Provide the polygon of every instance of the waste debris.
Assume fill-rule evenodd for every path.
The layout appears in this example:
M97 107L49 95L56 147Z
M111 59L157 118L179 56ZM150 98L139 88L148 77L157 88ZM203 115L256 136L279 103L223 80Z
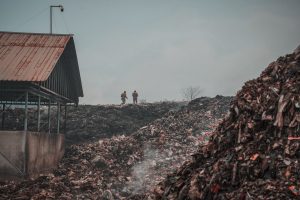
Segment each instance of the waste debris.
M132 135L139 142L143 141L143 159L134 165L132 180L128 185L129 191L133 198L135 194L143 194L148 197L151 196L152 189L170 173L179 167L186 161L190 160L192 154L196 152L198 145L206 142L206 139L216 127L220 119L228 112L230 103L232 99L231 97L216 96L215 98L202 97L191 101L187 107L177 112L170 112L162 118L155 121L149 125L140 129Z
M231 105L229 114L224 118L212 135L208 143L199 146L199 150L193 155L193 160L184 164L175 172L171 174L153 190L157 199L187 199L191 200L230 199L242 200L259 199L300 199L300 105L300 51L298 50L290 54L280 57L266 68L257 79L248 81L237 94Z
M152 191L156 184L164 180L167 174L172 172L183 163L192 159L191 155L197 151L197 147L200 143L204 143L213 130L228 111L232 97L217 96L214 98L202 97L191 102L186 106L180 107L176 109L172 108L162 117L148 124L141 127L136 131L131 134L116 135L111 137L98 139L93 142L75 143L67 147L65 155L57 169L51 174L42 175L36 179L21 181L8 181L0 183L0 199L110 199L140 199L153 198ZM138 113L141 105L135 105L136 110ZM115 115L120 114L116 108Z
M79 105L78 108L74 107L70 107L68 117L66 138L68 142L74 143L79 141L83 142L90 141L94 141L97 139L110 137L118 135L128 135L139 129L139 128L148 124L156 119L160 118L166 114L169 110L178 110L187 103L183 102L162 101L164 102L150 103L145 103L136 105L132 104L118 105L99 105L95 106L89 105Z
M187 103L183 102L163 101L165 102L149 103L145 103L137 105L130 104L122 105L78 105L78 107L68 106L67 111L67 121L66 126L67 132L64 133L64 119L65 107L61 107L60 131L65 134L65 141L69 144L98 140L96 139L111 137L115 135L127 135L132 133L141 127L146 125L156 119L160 118L170 110L178 110ZM23 130L24 128L24 107L8 107L5 112L5 130ZM28 131L37 131L37 106L33 106L28 109ZM41 110L41 131L48 132L48 107L42 105ZM51 132L56 134L57 122L57 110L56 106L51 106Z

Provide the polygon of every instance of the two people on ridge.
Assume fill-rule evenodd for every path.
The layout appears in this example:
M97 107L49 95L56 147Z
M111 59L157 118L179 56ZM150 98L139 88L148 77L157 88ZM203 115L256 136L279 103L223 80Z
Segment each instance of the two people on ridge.
M127 96L126 91L124 91L121 95L122 104L125 104L126 103L126 99L128 99ZM132 94L133 100L133 104L137 104L138 93L137 93L135 89L134 92Z

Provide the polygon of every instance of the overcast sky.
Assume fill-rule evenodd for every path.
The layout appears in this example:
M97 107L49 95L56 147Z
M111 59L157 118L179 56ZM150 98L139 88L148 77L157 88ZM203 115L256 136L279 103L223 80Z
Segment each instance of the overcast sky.
M80 99L80 103L89 104L103 104L120 103L120 93L125 90L129 93L131 103L131 92L136 89L139 93L141 98L149 102L165 100L182 100L181 89L192 85L202 87L204 96L227 95L234 95L241 87L245 81L256 78L267 65L279 56L292 52L300 43L300 0L294 0L235 0L204 1L198 0L118 0L65 0L61 1L33 0L0 0L0 31L31 32L49 32L49 6L59 4L65 6L65 10L62 14L58 9L54 10L54 21L53 28L55 33L73 33L75 42L85 97Z

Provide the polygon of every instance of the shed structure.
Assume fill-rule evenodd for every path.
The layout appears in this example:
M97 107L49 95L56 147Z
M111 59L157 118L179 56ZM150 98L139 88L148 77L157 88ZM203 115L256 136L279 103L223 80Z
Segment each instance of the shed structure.
M0 178L7 177L16 177L25 176L38 173L52 168L56 166L63 154L64 148L64 137L61 133L61 126L60 122L64 121L64 129L66 128L67 110L67 105L78 105L79 97L83 97L83 92L73 35L53 34L27 33L0 32L0 103L2 106L1 112L0 137ZM7 108L16 105L24 105L22 122L23 125L21 130L10 130L14 127L7 126L5 121ZM28 131L28 108L36 107L37 113L35 130ZM44 105L48 106L48 114L47 131L41 131L40 107ZM51 133L51 106L56 106L56 126L55 133ZM62 107L64 110L64 120L60 119Z

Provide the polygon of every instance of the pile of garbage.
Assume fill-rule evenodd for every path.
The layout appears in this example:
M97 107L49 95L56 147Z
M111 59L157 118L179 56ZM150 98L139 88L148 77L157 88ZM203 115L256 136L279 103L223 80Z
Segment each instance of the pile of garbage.
M300 47L291 54L279 58L268 66L257 79L246 82L242 89L238 92L231 106L229 114L225 117L209 140L208 144L200 145L199 149L193 156L193 160L184 164L174 173L169 175L167 179L154 189L156 199L189 199L193 200L200 199L236 199L240 200L261 199L300 199L300 75Z
M145 103L137 105L130 104L120 105L79 105L78 107L70 106L67 109L67 120L65 138L67 143L70 144L91 141L101 138L105 138L123 134L128 135L158 118L160 118L170 110L177 110L188 103L184 102L181 102L163 101L165 102L149 103ZM5 111L5 125L4 130L24 130L24 106L20 107L7 107ZM36 106L31 106L28 110L28 130L33 132L37 131L37 121L38 115ZM48 109L46 106L42 106L40 111L41 117L41 123L40 130L48 133ZM57 133L57 106L51 106L51 133ZM61 107L60 131L64 133L64 119L65 107ZM0 124L2 119L0 118Z
M118 135L128 135L139 129L139 128L148 124L156 119L160 118L164 115L171 110L178 110L187 103L184 102L163 101L165 102L149 103L145 103L137 105L132 104L118 105L99 105L95 106L89 105L79 105L77 108L72 106L69 110L68 118L66 139L71 142L86 141L93 141L100 138L105 138Z
M219 119L223 118L229 108L231 97L226 97L218 96L214 98L209 98L205 97L194 100L187 106L182 107L177 110L172 109L162 117L152 122L129 135L118 135L107 138L103 138L93 142L88 142L80 144L74 144L66 148L65 156L57 169L51 174L43 175L36 179L18 182L13 181L0 183L0 199L95 199L140 199L151 198L152 191L156 184L162 181L167 175L175 170L185 162L190 160L190 155L195 153L197 149L195 147L206 140L218 123ZM134 107L139 109L140 104Z
M136 194L143 194L145 196L151 196L152 189L170 173L172 172L182 165L186 161L190 160L192 154L196 152L197 148L194 148L203 142L204 144L209 136L216 127L222 117L228 112L230 103L232 99L231 97L216 96L215 98L202 97L191 101L188 106L176 112L170 112L165 116L142 128L132 135L139 143L143 143L143 155L142 160L138 161L132 169L132 177L131 181L127 183L128 192L133 196Z

